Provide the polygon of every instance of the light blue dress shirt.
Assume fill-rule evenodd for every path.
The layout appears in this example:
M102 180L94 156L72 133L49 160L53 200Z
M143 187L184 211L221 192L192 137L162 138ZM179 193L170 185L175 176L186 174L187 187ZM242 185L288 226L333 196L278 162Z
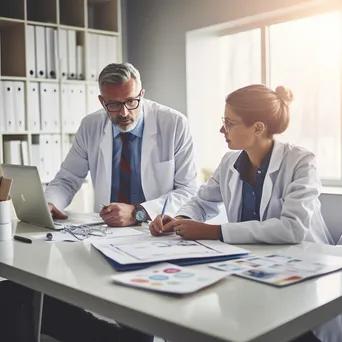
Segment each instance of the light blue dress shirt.
M139 204L146 201L142 188L141 179L141 162L142 140L144 125L144 116L142 111L137 124L137 125L130 133L136 137L129 143L131 174L131 197L130 204ZM121 132L113 124L113 144L112 167L111 201L112 202L118 202L118 198L120 177L120 162L122 146L122 141L120 135Z

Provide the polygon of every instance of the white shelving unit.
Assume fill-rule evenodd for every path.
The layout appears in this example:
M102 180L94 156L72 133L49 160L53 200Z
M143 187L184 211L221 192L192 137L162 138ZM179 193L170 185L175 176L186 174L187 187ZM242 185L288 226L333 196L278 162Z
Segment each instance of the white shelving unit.
M4 123L6 114L2 99L4 94L1 87L2 97L0 95L0 114L4 118L0 122L0 164L5 162L4 142L18 140L27 142L29 164L33 165L33 154L32 147L40 138L50 134L57 135L61 141L59 151L62 160L68 151L69 146L68 141L72 141L78 125L72 129L65 127L64 122L71 115L68 111L76 107L63 105L62 90L65 85L81 85L85 88L84 102L78 106L85 112L79 113L79 119L93 111L94 107L91 100L99 94L94 92L97 86L96 76L89 68L91 58L102 58L104 46L107 53L107 59L98 62L97 72L109 62L122 62L121 15L121 5L120 0L13 0L0 2L0 32L1 36L0 77L1 84L5 81L23 82L25 92L25 119L24 128L17 131L7 132ZM35 48L28 41L28 26L36 26L55 29L58 39L62 30L76 30L76 45L82 45L82 79L69 79L61 77L61 56L59 46L57 49L56 78L40 78L30 75L28 58L30 51ZM37 129L31 129L29 123L30 85L35 82L38 87L45 84L55 84L59 92L58 101L59 108L58 112L60 123L58 130L48 131L42 125ZM86 183L80 192L81 196L85 197L84 201L78 196L75 201L78 210L90 210L91 202L88 197L92 187ZM90 36L97 34L98 41L102 40L102 45L93 46ZM113 46L105 44L105 37L117 37ZM43 115L53 121L53 112L45 111ZM53 177L52 173L48 179L41 176L44 184L48 183ZM40 117L42 120L42 109L40 101ZM108 57L112 54L112 59L108 59Z

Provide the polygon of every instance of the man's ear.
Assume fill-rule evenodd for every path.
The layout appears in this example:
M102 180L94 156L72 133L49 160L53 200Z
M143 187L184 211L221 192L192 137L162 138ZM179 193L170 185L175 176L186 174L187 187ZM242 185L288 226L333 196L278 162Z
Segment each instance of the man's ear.
M256 135L260 136L265 132L266 128L265 124L262 122L259 121L254 124L254 130Z
M145 93L145 89L142 89L141 92L141 96L144 97Z

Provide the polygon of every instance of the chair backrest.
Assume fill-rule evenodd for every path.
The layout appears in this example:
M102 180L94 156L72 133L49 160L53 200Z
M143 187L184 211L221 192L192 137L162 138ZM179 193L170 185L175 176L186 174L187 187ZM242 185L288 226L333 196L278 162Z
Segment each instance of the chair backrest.
M329 231L335 243L338 242L342 234L342 195L332 194L321 194L320 199L322 206L321 211L326 224Z

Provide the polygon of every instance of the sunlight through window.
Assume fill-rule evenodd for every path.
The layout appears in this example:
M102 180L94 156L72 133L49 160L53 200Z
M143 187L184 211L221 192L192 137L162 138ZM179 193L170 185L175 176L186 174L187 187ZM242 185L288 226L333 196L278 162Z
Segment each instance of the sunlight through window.
M305 147L315 153L320 176L324 179L341 179L341 69L342 17L340 11L269 26L270 42L270 86L274 88L279 85L287 86L294 92L295 98L291 108L292 112L290 127L280 139Z

